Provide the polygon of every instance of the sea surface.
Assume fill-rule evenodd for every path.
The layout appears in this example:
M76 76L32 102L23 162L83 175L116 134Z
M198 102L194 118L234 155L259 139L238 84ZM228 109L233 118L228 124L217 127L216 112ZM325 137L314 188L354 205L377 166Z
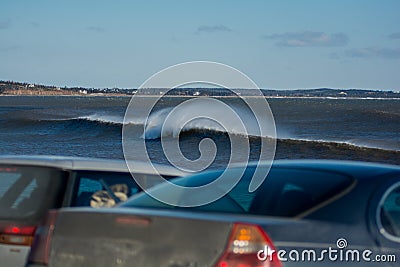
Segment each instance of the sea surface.
M200 156L199 145L204 138L212 139L218 151L210 167L223 167L228 163L231 150L229 135L233 134L240 137L240 133L235 132L235 126L222 130L212 123L202 119L181 129L178 123L171 122L167 125L163 124L166 116L175 107L189 99L181 97L165 97L157 103L149 120L142 114L132 115L129 121L123 121L130 97L89 96L0 96L0 155L54 155L77 156L123 159L122 127L139 127L138 135L130 137L132 141L145 143L149 156L154 162L169 163L165 155L161 141L161 137L166 140L178 140L182 154L189 159L194 160ZM313 98L269 98L268 101L275 120L277 136L276 159L341 159L380 162L400 165L400 100L390 99L335 99ZM250 160L257 160L259 156L262 137L255 134L249 137L243 136L243 141L250 140ZM195 113L207 107L188 104L185 112ZM238 100L234 98L226 98L225 103L235 106ZM242 118L247 116L245 110L235 109ZM160 130L163 126L169 129L164 134ZM144 131L140 132L145 124Z

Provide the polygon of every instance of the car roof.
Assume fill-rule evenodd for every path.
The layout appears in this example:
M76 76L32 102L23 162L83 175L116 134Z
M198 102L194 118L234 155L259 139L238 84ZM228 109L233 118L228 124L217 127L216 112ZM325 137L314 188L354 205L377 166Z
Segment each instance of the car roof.
M47 156L35 155L37 156L2 155L0 158L0 164L9 164L16 165L35 166L59 168L66 170L96 171L130 172L129 171L125 160L107 159L84 157L54 156ZM158 174L158 172L163 175L176 176L186 176L188 173L177 169L172 166L157 164L151 164L139 161L129 161L131 166L134 166L134 173L151 174Z
M283 159L285 160L274 160L272 163L267 161L261 161L259 162L255 161L247 163L238 163L232 164L230 169L228 171L234 172L243 170L243 168L250 169L254 168L258 166L263 167L271 166L275 169L308 169L340 173L344 175L352 176L354 178L361 180L395 172L400 173L400 166L379 163L341 160L310 159L294 160ZM204 172L195 174L189 177L199 177L212 175L216 175L227 169L215 169Z
M343 160L324 160L281 160L275 161L273 165L277 167L291 168L311 168L315 170L322 170L336 172L341 172L339 173L350 175L356 178L361 179L393 172L400 172L400 166L380 163L368 162L355 161Z

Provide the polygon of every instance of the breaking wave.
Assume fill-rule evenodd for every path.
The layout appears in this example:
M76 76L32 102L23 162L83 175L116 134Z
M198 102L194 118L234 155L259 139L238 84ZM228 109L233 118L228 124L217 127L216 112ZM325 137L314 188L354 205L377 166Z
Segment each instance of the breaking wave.
M210 134L219 135L228 133L230 134L256 137L260 137L255 126L250 123L249 131L245 133L235 125L231 125L229 129L225 129L217 123L204 117L190 122L183 126L179 120L164 126L165 119L173 108L165 108L152 113L148 120L144 118L135 118L128 121L125 121L123 116L108 114L93 114L68 118L33 119L29 118L10 119L3 121L3 125L10 129L28 129L33 132L51 128L53 132L62 131L64 132L69 130L80 131L96 132L100 134L106 130L114 129L119 132L124 124L143 126L145 131L141 137L150 140L155 140L164 137L177 137L182 134L186 136L191 135L200 135L206 132ZM345 146L356 149L375 149L400 152L400 143L393 140L364 140L360 139L342 140L309 139L278 135L278 140L282 143L291 143L307 145ZM247 116L246 111L241 111L243 116ZM187 110L182 112L188 112Z

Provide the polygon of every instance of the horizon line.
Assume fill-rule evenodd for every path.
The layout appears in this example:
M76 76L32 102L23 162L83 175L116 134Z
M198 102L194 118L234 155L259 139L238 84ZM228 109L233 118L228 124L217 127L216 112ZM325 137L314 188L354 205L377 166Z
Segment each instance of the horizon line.
M312 90L337 90L346 91L351 90L372 91L376 91L391 92L400 93L400 89L387 89L365 88L357 88L349 87L345 88L327 87L311 87L307 88L232 88L230 89L245 90L254 89L276 91L289 91ZM51 87L65 89L70 89L75 88L86 89L103 90L107 89L130 90L149 89L153 90L160 89L166 89L165 87L143 88L137 88L131 87L133 88L115 87L98 87L76 86L69 86L47 85L47 84L16 81L10 80L0 80L0 83L8 83L33 85L38 86ZM216 87L178 87L173 89L228 89L230 88Z

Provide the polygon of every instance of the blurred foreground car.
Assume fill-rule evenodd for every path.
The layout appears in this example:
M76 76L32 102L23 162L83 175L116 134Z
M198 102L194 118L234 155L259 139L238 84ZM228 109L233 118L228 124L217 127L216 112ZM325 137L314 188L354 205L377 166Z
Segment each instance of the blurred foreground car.
M49 209L72 206L111 207L141 190L132 177L126 165L125 161L83 158L44 156L29 157L15 156L0 156L0 266L11 267L25 265L27 256L37 227L44 218ZM144 181L150 186L156 182L154 170L145 164L137 162L135 172L135 177ZM181 176L184 174L168 166L157 166L161 173L166 178Z
M29 257L29 266L159 266L180 267L211 266L215 267L286 266L398 266L400 243L400 167L386 165L333 161L276 161L266 179L256 191L249 193L248 189L256 164L250 164L242 175L240 167L226 170L227 175L241 175L241 180L227 195L209 204L194 208L185 208L167 205L155 200L142 191L114 209L102 209L68 208L51 212L45 224L37 234L37 239ZM191 187L205 185L217 179L223 171L214 171L172 180L175 184ZM203 198L209 193L190 195L184 191L180 194L172 194L165 190L166 184L160 184L149 190L153 193L157 192L179 205L184 205L189 198ZM216 186L212 190L221 190Z

